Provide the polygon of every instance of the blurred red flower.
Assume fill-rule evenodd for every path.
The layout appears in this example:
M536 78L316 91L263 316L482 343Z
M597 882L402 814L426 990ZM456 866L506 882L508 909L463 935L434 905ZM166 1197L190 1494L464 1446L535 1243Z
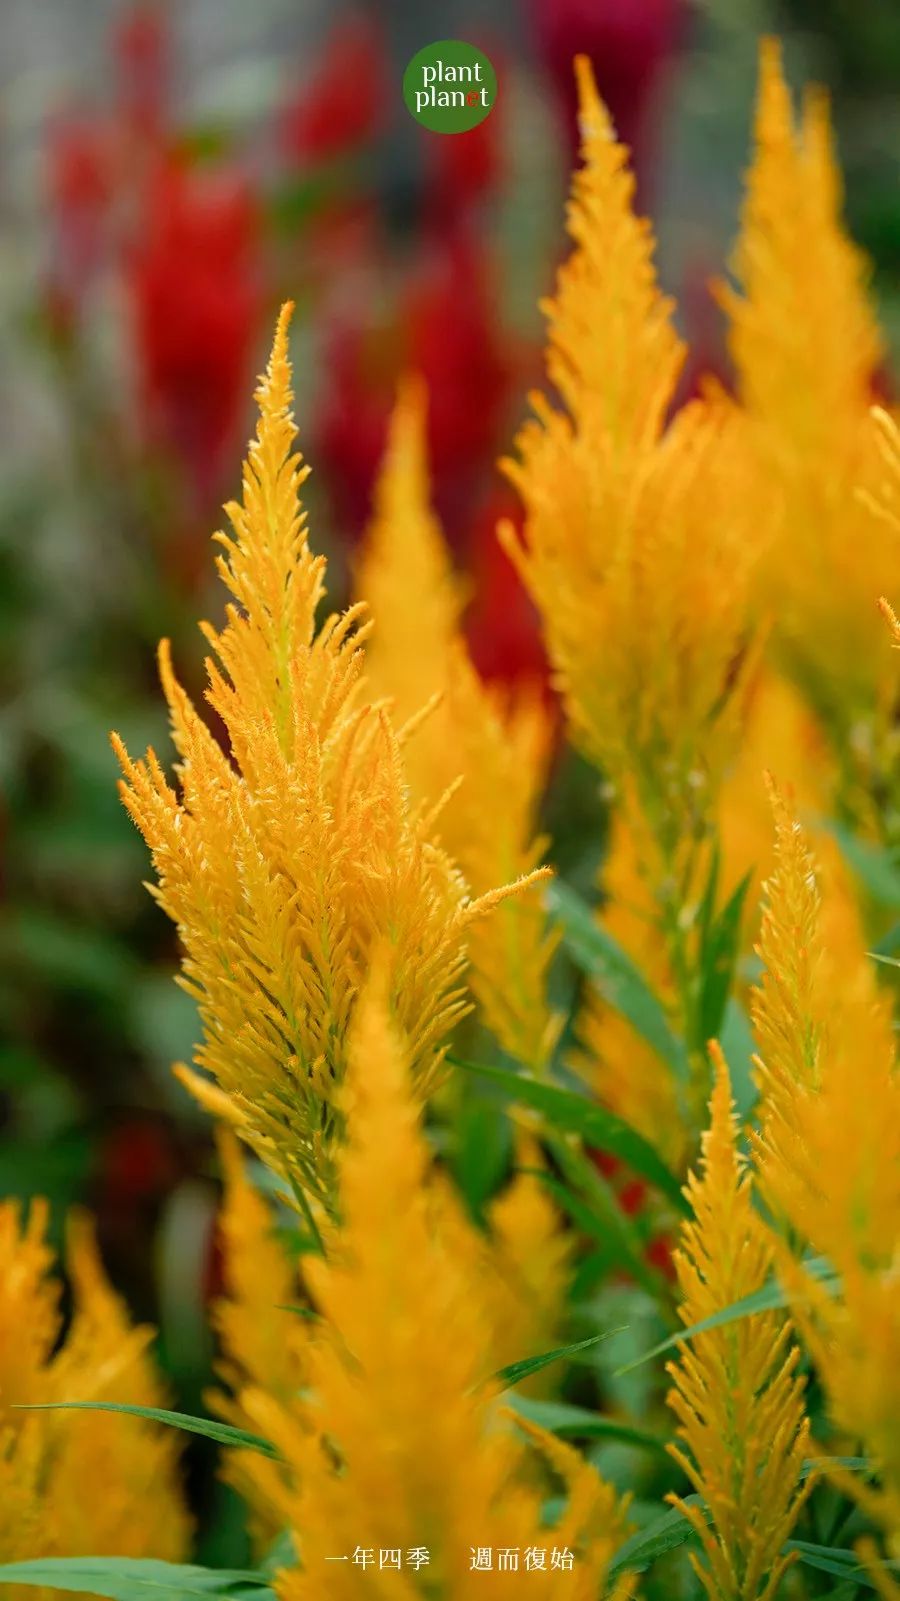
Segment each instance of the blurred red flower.
M123 119L138 138L153 140L160 134L166 123L170 80L171 46L168 20L161 6L150 1L128 7L118 21L113 40L116 61L119 102Z
M467 617L467 631L471 656L483 680L510 683L531 681L548 685L548 670L537 614L514 568L497 539L496 530L501 519L521 523L521 508L512 491L499 487L493 491L471 526L468 543L469 567L473 580L473 599Z
M179 461L201 507L215 497L221 474L232 453L246 403L261 309L260 214L247 179L236 168L191 168L173 160L163 162L149 182L137 216L126 259L140 405L139 423L144 442L170 453Z
M116 167L113 129L104 121L88 113L74 112L54 119L49 126L46 156L49 214L54 232L50 271L53 300L77 303L102 259L108 243L108 214L115 187Z
M564 114L566 133L575 157L578 141L573 59L580 52L590 57L601 94L611 113L620 139L632 149L637 167L641 168L652 100L661 73L677 45L686 11L684 0L574 0L531 0L537 44Z
M388 97L386 60L382 38L373 21L362 15L356 15L332 27L311 78L291 97L281 116L281 142L287 156L301 164L332 159L358 148L374 137L383 120Z
M425 378L429 395L429 450L434 500L451 542L461 544L501 441L507 405L515 379L515 357L500 327L487 256L476 241L459 231L451 240L431 241L411 266L405 283L386 314L344 309L332 312L322 368L326 389L314 420L316 457L331 486L338 520L347 537L359 537L368 515L372 483L385 443L388 417L401 373L415 370ZM371 287L357 302L370 307L377 297Z

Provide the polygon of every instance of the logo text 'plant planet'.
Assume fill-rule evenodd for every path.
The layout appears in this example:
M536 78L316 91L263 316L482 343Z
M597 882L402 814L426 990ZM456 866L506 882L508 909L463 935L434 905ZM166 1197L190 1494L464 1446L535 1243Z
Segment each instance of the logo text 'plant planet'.
M496 74L489 59L475 47L462 41L444 40L426 46L413 56L404 72L403 91L405 103L415 119L429 130L440 133L464 132L476 126L486 118L495 103L497 92Z

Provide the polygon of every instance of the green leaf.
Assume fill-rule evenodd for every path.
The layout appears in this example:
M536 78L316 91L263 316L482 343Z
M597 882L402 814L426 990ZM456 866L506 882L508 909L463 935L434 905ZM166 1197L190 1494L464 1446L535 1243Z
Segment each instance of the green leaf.
M900 869L893 855L883 848L856 836L840 822L831 819L822 821L836 840L845 859L872 900L879 905L895 910L900 908Z
M678 1508L674 1508L656 1519L646 1528L637 1532L624 1542L613 1558L609 1570L609 1579L613 1580L625 1572L643 1572L662 1556L687 1543L697 1543L697 1536L691 1526ZM685 1505L696 1506L709 1518L708 1513L699 1495L683 1497Z
M266 1577L273 1576L281 1569L296 1566L298 1560L292 1530L283 1530L273 1541L262 1560L262 1571Z
M679 1508L673 1508L633 1535L619 1549L610 1563L609 1578L613 1580L625 1572L643 1572L661 1557L683 1545L696 1542L697 1536ZM874 1588L863 1576L864 1570L859 1569L855 1554L842 1549L817 1546L798 1541L787 1541L783 1551L796 1550L801 1560L847 1579L852 1571L854 1577ZM684 1505L697 1508L707 1520L711 1522L711 1515L702 1497L693 1494L683 1498ZM815 1460L804 1463L800 1478L807 1478L817 1467ZM900 1564L885 1564L889 1567L900 1567ZM847 1459L856 1463L862 1459Z
M618 1370L616 1376L629 1372L647 1362L676 1348L697 1335L759 1313L785 1308L789 1303L781 1284L776 1280L772 1280L759 1290L731 1304L712 1315L672 1335L631 1363ZM828 1293L836 1293L839 1287L839 1279L831 1265L824 1257L805 1259L802 1265L809 1276L820 1282Z
M752 1078L752 1061L755 1050L755 1042L745 1010L741 1004L733 995L727 999L719 1036L719 1042L728 1066L733 1096L739 1116L743 1121L750 1116L757 1098L757 1090Z
M743 907L753 874L751 869L740 882L717 918L705 930L700 953L701 969L701 986L699 1012L700 1038L701 1045L720 1035L739 947Z
M589 975L608 1004L628 1020L635 1029L671 1067L681 1081L688 1077L688 1060L684 1045L672 1031L664 1008L633 961L607 930L597 923L589 906L566 884L556 879L545 892L548 912L561 924L564 942L577 965Z
M236 1570L217 1570L150 1559L87 1557L72 1558L46 1558L0 1565L0 1582L36 1586L71 1592L95 1594L116 1601L188 1601L195 1597L234 1597L241 1601L274 1601L274 1593L259 1573Z
M900 969L900 958L883 953L876 948L868 952L869 957L877 963L897 969Z
M279 1454L273 1444L265 1438L225 1423L164 1409L120 1403L82 1401L74 1402L42 1403L20 1406L20 1410L90 1410L124 1414L171 1426L187 1432L203 1436L229 1447L254 1450L276 1460Z
M819 1570L844 1579L852 1578L854 1582L873 1590L878 1588L868 1571L861 1565L855 1552L841 1547L824 1546L797 1540L788 1540L783 1550L796 1552L800 1562ZM900 1573L900 1561L884 1561L879 1566L894 1574Z
M613 1329L581 1340L513 1363L498 1370L493 1376L505 1388L514 1386L532 1374L551 1364L594 1346L610 1338L621 1330Z
M556 1127L581 1135L586 1144L608 1151L620 1158L636 1173L658 1188L683 1215L690 1215L690 1208L678 1179L665 1164L654 1147L624 1121L586 1096L509 1070L449 1058L454 1065L466 1071L478 1074L502 1091L506 1100L529 1106L540 1112Z
M889 958L900 952L900 923L895 923L876 943L870 954L877 959Z
M555 1434L578 1439L604 1439L613 1440L656 1452L665 1452L666 1442L664 1438L635 1426L581 1407L559 1402L533 1399L529 1397L516 1396L510 1399L510 1406L524 1418Z

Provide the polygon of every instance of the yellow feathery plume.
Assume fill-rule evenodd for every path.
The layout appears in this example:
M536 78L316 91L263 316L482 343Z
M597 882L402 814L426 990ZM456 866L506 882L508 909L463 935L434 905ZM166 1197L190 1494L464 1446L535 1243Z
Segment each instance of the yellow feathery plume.
M828 749L807 706L788 680L765 665L749 681L738 749L722 783L715 810L719 864L717 903L724 905L749 871L759 886L772 861L771 803L764 775L768 764L793 781L805 810L822 811L834 769ZM656 1145L674 1171L682 1171L692 1151L708 1094L705 1065L695 1074L701 1099L691 1095L683 1106L671 1067L598 992L590 989L575 1028L580 1047L573 1064L601 1100ZM678 998L670 952L660 935L659 913L647 875L648 849L632 809L622 808L612 816L609 846L599 881L604 898L599 921L633 960L671 1011L677 1014ZM747 949L757 932L759 893L752 885L745 898L741 942ZM696 906L689 900L681 911L687 929ZM687 944L687 965L697 961L695 947Z
M87 1413L69 1423L61 1413L59 1423L47 1426L53 1465L48 1464L46 1484L61 1553L100 1552L178 1560L187 1552L189 1526L177 1480L179 1443L172 1431L138 1418ZM67 1267L74 1300L73 1320L64 1345L50 1365L47 1376L48 1398L55 1400L91 1400L151 1407L166 1405L166 1396L147 1351L154 1334L150 1328L132 1328L125 1306L106 1280L89 1221L75 1216L68 1229ZM97 1496L97 1485L104 1484L103 1496Z
M373 683L393 700L399 724L414 718L429 700L445 695L448 653L458 634L466 597L430 502L426 433L427 394L422 380L409 375L400 386L389 427L387 448L374 485L372 516L357 566L355 587L374 620L374 631L367 645L367 667ZM435 800L454 775L436 740L410 740L406 769L418 792Z
M397 399L385 461L375 489L375 510L358 573L358 591L370 606L375 626L366 654L368 678L375 690L389 698L399 723L411 724L427 698L438 701L428 716L418 721L405 746L406 770L414 800L423 804L443 800L438 825L443 843L476 895L510 879L527 878L535 884L542 875L537 866L547 843L535 834L535 816L544 779L550 739L550 719L535 689L518 694L507 706L478 678L460 630L461 590L428 497L424 387L408 380ZM547 970L555 947L538 898L530 895L507 901L487 923L472 928L469 944L472 987L490 1028L507 1051L533 1070L545 1066L561 1024L547 1003Z
M261 1386L282 1405L289 1409L305 1381L308 1332L306 1320L296 1310L299 1292L299 1275L273 1233L269 1207L248 1179L237 1141L225 1130L218 1137L224 1184L223 1202L219 1217L222 1253L224 1293L213 1306L213 1320L222 1353L216 1369L228 1390L212 1389L207 1397L210 1408L230 1424L253 1431L253 1424L241 1403L244 1393ZM260 1549L269 1545L281 1527L276 1509L287 1479L282 1465L256 1452L237 1449L224 1452L223 1475L240 1492L251 1510L254 1537Z
M190 1529L177 1480L178 1443L171 1431L135 1417L89 1412L16 1410L24 1406L83 1400L161 1406L166 1400L147 1353L152 1331L131 1327L123 1306L105 1278L88 1222L75 1218L70 1225L67 1263L74 1301L72 1323L64 1342L53 1354L61 1333L57 1286L50 1274L54 1259L45 1241L47 1208L36 1202L23 1226L15 1202L0 1202L0 1557L4 1561L53 1556L98 1555L184 1559Z
M471 1266L475 1246L458 1251L459 1219L445 1236L410 1082L409 1054L387 1012L384 976L376 972L355 1013L348 1084L352 1100L339 1183L341 1226L330 1235L328 1260L306 1258L303 1270L320 1320L309 1354L305 1429L273 1398L257 1392L246 1401L293 1471L295 1490L289 1520L301 1566L278 1576L277 1588L284 1601L338 1601L397 1593L406 1601L439 1594L448 1601L470 1597L475 1583L490 1596L518 1595L528 1548L545 1548L547 1572L533 1574L536 1591L594 1599L602 1578L596 1556L621 1538L622 1510L588 1465L579 1465L579 1485L560 1526L576 1561L572 1573L550 1572L550 1551L561 1535L541 1526L541 1496L520 1437L496 1406L497 1389L490 1380L492 1331ZM515 1550L516 1565L473 1574L473 1547ZM401 1571L380 1571L380 1551L398 1552ZM417 1568L408 1554L425 1549L428 1563Z
M860 1438L879 1471L879 1489L847 1484L886 1528L895 1554L900 1553L900 1377L895 1356L900 1344L900 1085L889 1009L879 997L861 933L838 896L818 891L815 860L785 803L776 798L776 872L770 880L759 950L766 969L753 1013L760 1052L757 1068L762 1100L755 1158L766 1199L798 1243L827 1258L838 1278L838 1291L827 1289L782 1247L777 1260L797 1322L812 1353L836 1423L852 1438Z
M895 417L881 407L873 406L869 413L870 431L881 469L878 479L871 487L865 486L861 489L861 499L874 516L887 524L895 535L900 533L900 428Z
M752 1013L757 1045L756 1076L760 1094L760 1130L755 1142L759 1183L771 1207L804 1239L812 1240L812 1213L826 1189L842 1208L847 1198L810 1139L811 1124L820 1117L826 1064L864 1056L873 1065L892 1061L891 1013L878 992L874 964L868 956L858 910L834 848L823 841L826 895L820 889L821 869L788 802L770 785L775 817L775 866L766 884L757 952L763 965L762 978L753 995Z
M750 577L765 520L751 472L743 422L723 393L687 405L668 426L665 422L683 352L670 320L672 308L655 283L650 229L632 212L633 180L595 89L588 60L579 57L577 68L581 112L583 168L575 176L567 226L576 246L559 273L556 296L543 307L549 320L548 375L565 403L560 412L541 394L532 399L536 415L518 434L518 460L504 463L527 509L523 544L506 528L503 539L541 613L548 648L575 740L621 790L631 788L667 858L700 831L734 739L734 719L749 633L747 607Z
M183 1069L180 1075L192 1090L291 1182L329 1203L333 1142L341 1124L335 1091L344 1076L347 1033L359 984L374 943L388 940L390 1004L409 1039L417 1091L426 1095L443 1074L444 1036L468 1007L462 982L469 928L510 891L491 888L472 901L460 872L432 838L423 812L409 803L398 735L365 683L361 646L368 630L360 604L316 627L316 611L324 591L324 558L311 554L298 493L309 471L293 448L287 304L280 315L267 372L257 392L261 418L243 470L243 503L226 507L234 533L219 535L218 573L233 596L222 632L201 625L210 646L208 701L227 731L230 759L175 678L165 644L159 661L179 762L180 795L169 784L153 751L136 763L113 735L123 769L122 799L150 846L160 885L151 891L178 928L184 951L182 984L198 1001L205 1036L194 1060L215 1082Z
M777 772L780 782L790 787L798 810L813 815L825 813L834 784L835 764L823 735L809 707L789 680L767 664L761 669L748 694L746 717L734 763L724 780L717 809L723 895L730 895L749 871L753 876L746 900L745 922L755 938L760 888L773 865L772 810L766 771Z
M723 293L731 319L731 344L759 471L769 478L784 503L780 529L761 571L762 590L774 611L778 637L794 674L826 723L846 769L843 782L854 804L865 813L869 766L878 761L877 743L897 682L896 665L869 624L874 597L900 585L900 532L874 520L858 490L874 490L882 469L877 437L868 418L873 379L882 355L882 343L867 297L869 267L842 230L840 181L831 145L827 103L821 92L809 93L797 128L776 40L762 45L754 163L749 176L742 233L734 255L734 271L744 293ZM851 756L864 768L851 773Z
M572 1231L566 1228L545 1186L533 1171L517 1172L508 1187L486 1208L489 1231L485 1293L495 1328L495 1366L499 1368L525 1356L556 1348L561 1343L565 1296L572 1269L575 1243ZM526 1136L519 1137L517 1159L520 1167L535 1168L542 1164L538 1145ZM522 1393L544 1394L554 1381L553 1368L540 1370L522 1385Z
M700 1541L707 1562L691 1559L711 1601L770 1601L790 1560L780 1555L808 1491L800 1479L808 1438L801 1379L797 1375L798 1348L792 1344L790 1326L780 1313L764 1313L692 1336L677 1361L667 1366L674 1385L668 1397L684 1447L669 1448L698 1494L703 1498L711 1520L676 1496L669 1497L690 1522ZM690 1175L686 1189L694 1217L684 1225L675 1260L684 1324L695 1324L764 1287L772 1267L772 1247L768 1232L753 1206L750 1179L737 1149L737 1128L725 1059L715 1048L716 1077L710 1108L710 1127L703 1137L701 1170Z

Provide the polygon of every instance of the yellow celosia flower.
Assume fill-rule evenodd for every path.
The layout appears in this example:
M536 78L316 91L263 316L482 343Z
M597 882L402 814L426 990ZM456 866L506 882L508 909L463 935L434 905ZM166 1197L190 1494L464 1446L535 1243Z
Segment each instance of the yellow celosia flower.
M462 593L429 500L426 452L425 395L421 384L408 381L397 400L385 462L375 490L375 512L358 574L358 590L371 607L375 629L367 647L367 672L374 689L388 697L400 723L415 719L427 698L439 701L411 735L405 750L406 770L415 800L424 803L447 795L438 823L442 840L476 895L535 869L546 843L535 835L535 816L544 778L551 731L549 717L536 690L520 693L507 707L480 679L471 662L460 627ZM488 1024L506 1050L533 1070L545 1065L560 1026L547 1004L547 971L556 941L547 935L541 903L531 895L506 902L491 920L473 928L470 940L471 982Z
M219 1216L225 1294L213 1306L213 1323L219 1338L221 1358L216 1368L228 1391L214 1390L207 1397L212 1410L237 1427L254 1430L240 1398L255 1387L263 1388L282 1405L290 1409L303 1386L309 1333L306 1319L298 1313L299 1274L273 1232L270 1208L248 1179L236 1140L224 1132L219 1143L224 1182L223 1204ZM271 1542L282 1527L278 1507L286 1481L283 1465L254 1451L228 1450L224 1455L223 1476L237 1488L250 1507L255 1538L261 1549Z
M828 1260L838 1276L839 1290L832 1295L782 1248L778 1262L797 1320L814 1357L836 1422L849 1436L862 1439L881 1476L880 1490L852 1487L883 1523L900 1553L900 1378L895 1354L900 1347L900 1089L890 1011L879 997L860 929L839 896L819 894L815 863L799 827L782 801L776 804L776 871L769 883L760 946L766 969L754 1012L760 1055L757 1074L762 1095L756 1159L766 1199L797 1241Z
M893 1047L890 1010L877 988L874 962L868 957L858 909L833 845L823 840L819 851L828 868L824 900L817 881L821 871L802 829L786 801L773 791L775 814L775 868L766 884L758 952L765 971L754 994L753 1019L758 1048L757 1077L761 1098L757 1160L760 1182L770 1203L804 1239L812 1239L807 1209L826 1188L839 1213L848 1197L838 1193L809 1137L811 1126L819 1117L827 1064L852 1060L860 1055L873 1064L891 1060Z
M805 811L821 812L834 769L828 751L810 712L790 683L766 665L755 675L749 690L738 752L720 790L715 817L720 858L718 903L724 904L749 871L753 876L744 906L742 945L747 949L757 933L760 885L772 862L772 811L765 769L770 765L791 781ZM678 1087L671 1068L600 995L590 990L576 1029L581 1048L574 1064L602 1100L656 1146L674 1170L682 1169L696 1139L694 1108L679 1104ZM600 879L605 901L599 916L603 925L635 962L664 1002L677 1012L677 998L668 951L660 935L658 913L646 876L644 851L631 819L619 812L613 815L609 847ZM833 841L822 842L848 919L853 917L853 902ZM700 959L695 946L689 943L697 900L682 909L688 970Z
M532 1172L520 1172L487 1209L489 1237L485 1270L485 1296L495 1329L494 1362L497 1369L521 1358L555 1348L563 1341L562 1320L575 1247L572 1232L563 1227L559 1212L541 1179ZM551 1387L556 1376L552 1368L544 1369L525 1382L522 1393L543 1394ZM523 1167L540 1166L540 1151L533 1141L524 1135L518 1142L518 1161Z
M782 75L779 45L771 39L763 45L756 125L756 155L749 177L742 234L734 256L734 270L744 293L723 296L731 318L731 345L759 469L778 490L784 510L761 579L762 594L774 612L778 636L794 674L830 728L843 767L845 797L865 818L871 770L880 763L877 744L897 683L896 666L870 622L873 597L900 587L900 534L873 521L858 490L874 487L883 469L868 416L873 379L883 346L867 299L868 267L842 230L840 180L832 152L827 103L821 92L808 93L799 127L795 127L790 97Z
M69 1401L123 1402L158 1407L166 1399L146 1351L153 1331L132 1327L122 1304L105 1279L90 1229L84 1219L71 1222L67 1263L73 1294L73 1319L64 1343L56 1349L63 1321L58 1310L59 1287L50 1275L54 1260L45 1240L47 1208L35 1201L23 1226L15 1202L0 1202L0 1560L11 1561L50 1556L99 1555L184 1559L190 1530L177 1479L178 1442L171 1431L138 1418L97 1412L23 1411L17 1407Z
M340 1119L334 1090L344 1075L347 1032L358 987L374 942L388 943L390 1005L409 1038L414 1077L421 1095L442 1076L445 1035L468 1007L462 986L468 931L507 891L493 889L472 901L462 875L432 837L425 811L410 805L398 737L384 709L367 693L360 646L367 632L361 604L315 628L326 563L310 551L298 493L308 470L293 450L287 305L280 317L267 373L258 391L261 418L244 468L243 503L227 506L233 535L219 534L218 572L232 595L222 632L201 625L212 648L207 699L228 733L230 760L173 675L167 646L161 647L161 672L179 758L180 795L170 786L153 751L134 763L113 736L124 769L123 800L151 847L160 886L152 892L178 928L184 950L182 983L199 1003L205 1040L194 1059L217 1083L182 1069L182 1077L202 1102L227 1119L270 1165L326 1202L331 1192L331 1150Z
M773 854L771 797L765 773L778 773L780 783L790 786L798 811L815 816L825 812L834 783L835 765L824 737L807 703L788 679L766 664L756 676L748 695L746 714L735 759L724 781L717 806L718 837L721 856L722 893L729 896L749 871L754 875L747 895L745 922L755 935L761 885L772 867Z
M671 324L671 306L655 285L650 229L632 212L633 179L595 88L587 60L577 62L584 166L575 176L568 225L576 247L559 272L556 297L545 306L549 322L548 375L565 403L559 411L540 395L517 441L518 460L505 464L527 508L523 544L506 530L506 543L542 615L549 654L565 701L573 738L621 790L632 791L663 857L659 876L673 869L671 858L701 832L733 738L734 712L748 640L747 604L750 575L764 522L738 413L721 393L686 406L668 426L665 419L684 352Z
M244 1402L294 1472L295 1492L288 1519L302 1567L279 1575L277 1588L284 1601L334 1601L365 1596L469 1598L475 1584L488 1595L518 1595L529 1547L546 1550L546 1571L528 1574L536 1593L596 1601L612 1551L623 1536L623 1513L614 1491L576 1453L541 1435L543 1449L569 1488L568 1506L556 1529L541 1527L541 1499L521 1437L498 1410L496 1386L490 1381L493 1330L481 1298L480 1275L471 1271L479 1246L462 1244L458 1216L445 1236L410 1084L409 1056L388 1016L382 979L378 976L356 1010L348 1085L353 1096L339 1186L342 1227L329 1230L328 1259L308 1258L303 1268L320 1319L309 1351L305 1426L274 1398L255 1392ZM518 1568L473 1573L475 1547L515 1550ZM569 1547L575 1559L572 1572L551 1569L551 1548ZM400 1552L401 1571L380 1570L379 1551ZM428 1563L416 1569L408 1553L426 1550ZM374 1553L363 1567L353 1553Z
M801 1487L800 1476L808 1440L801 1381L796 1372L798 1353L782 1313L764 1313L693 1336L668 1370L675 1384L669 1398L685 1448L670 1448L711 1515L709 1523L699 1508L672 1497L699 1536L707 1562L692 1559L711 1601L768 1601L776 1592L788 1560L780 1554L809 1489ZM737 1148L737 1126L724 1059L717 1052L715 1081L700 1171L691 1174L686 1189L693 1211L675 1256L683 1322L691 1326L764 1287L772 1267L772 1247L768 1232L753 1206L750 1181Z

